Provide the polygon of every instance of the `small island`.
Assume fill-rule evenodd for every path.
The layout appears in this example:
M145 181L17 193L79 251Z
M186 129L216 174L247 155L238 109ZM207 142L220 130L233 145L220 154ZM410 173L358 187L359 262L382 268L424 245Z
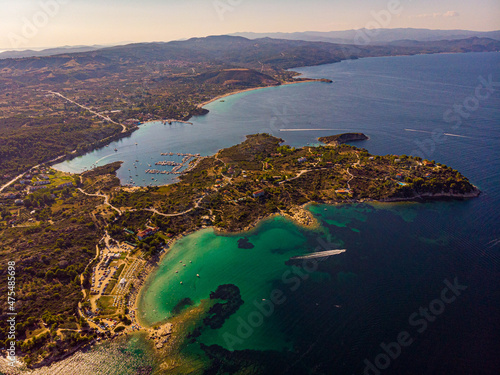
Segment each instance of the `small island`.
M333 145L338 145L350 142L366 140L370 139L364 134L362 133L344 133L342 134L341 134L318 138L318 142L319 141L326 144Z

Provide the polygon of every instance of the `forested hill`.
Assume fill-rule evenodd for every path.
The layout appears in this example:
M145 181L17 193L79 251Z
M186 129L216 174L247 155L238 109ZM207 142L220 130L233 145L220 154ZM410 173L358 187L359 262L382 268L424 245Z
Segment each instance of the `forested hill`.
M487 38L479 38L475 37L461 40L448 40L427 42L407 41L404 46L396 45L386 45L382 46L370 45L365 46L322 42L314 42L265 38L252 40L241 37L227 36L211 36L204 38L194 38L184 41L179 41L164 43L143 43L107 48L95 51L43 57L36 57L20 59L6 59L0 61L0 68L33 69L45 67L52 67L56 68L73 61L81 65L90 63L99 64L138 64L170 60L177 61L202 62L215 62L247 67L259 68L263 65L270 65L276 68L287 68L338 62L345 59L366 57L448 52L475 52L500 51L500 41Z

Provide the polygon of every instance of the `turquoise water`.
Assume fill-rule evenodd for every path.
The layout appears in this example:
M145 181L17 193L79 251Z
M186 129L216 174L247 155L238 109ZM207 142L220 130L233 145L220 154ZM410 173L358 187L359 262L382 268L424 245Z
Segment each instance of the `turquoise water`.
M239 323L237 318L250 316L264 300L270 299L274 283L281 282L284 274L287 281L298 267L286 266L285 262L294 256L304 255L314 250L304 232L285 219L280 217L264 221L257 229L244 235L255 247L251 249L238 248L238 240L243 236L220 236L215 234L212 229L203 230L179 240L162 261L161 266L149 280L145 292L141 297L139 308L142 312L141 317L147 323L154 324L172 315L172 310L183 298L189 298L196 304L209 297L210 292L216 290L219 285L234 284L239 287L244 304L225 324L222 330L207 331L201 339L203 343L225 345L222 332L236 332ZM277 350L290 347L290 343L283 335L279 322L272 316L266 319L266 324L258 327L250 339L234 347L234 349ZM317 282L330 276L327 274L314 273L314 277Z
M245 235L256 246L252 249L238 249L235 242L244 235L223 238L207 230L186 237L175 246L152 277L140 303L151 304L143 309L150 322L165 319L180 299L190 297L195 303L205 298L221 284L232 283L240 288L244 304L219 330L205 330L193 346L217 344L228 350L227 333L237 337L239 319L248 320L256 301L268 300L270 291L277 288L286 293L286 300L246 338L235 344L232 359L249 356L256 350L259 366L255 373L272 373L271 364L282 359L286 365L277 373L362 374L367 360L373 362L381 350L380 344L395 341L400 332L408 331L414 341L382 373L387 374L496 374L500 364L496 348L500 329L498 287L500 224L500 89L493 91L457 128L443 120L444 113L474 96L481 77L500 82L500 53L377 58L299 69L307 77L332 79L334 84L310 83L260 90L237 95L209 105L210 114L192 120L195 125L146 125L141 129L144 159L169 150L209 154L243 140L245 134L264 131L283 138L291 145L298 146L316 142L318 136L337 133L336 129L365 132L371 139L356 144L374 154L417 154L451 166L459 170L483 191L479 198L467 201L394 204L366 204L335 206L311 206L310 210L321 221L322 229L315 232L305 231L284 220L267 220L255 231ZM346 248L347 252L319 263L318 268L292 292L281 276L290 268L285 263L290 257L310 252L325 243L329 246ZM445 285L443 281L456 279L468 288L420 333L409 322L409 317L438 298ZM110 153L104 149L65 164L65 168L79 169ZM215 361L211 373L228 371L224 363ZM128 147L136 147L133 134ZM179 261L192 262L181 268ZM130 161L137 159L131 150Z

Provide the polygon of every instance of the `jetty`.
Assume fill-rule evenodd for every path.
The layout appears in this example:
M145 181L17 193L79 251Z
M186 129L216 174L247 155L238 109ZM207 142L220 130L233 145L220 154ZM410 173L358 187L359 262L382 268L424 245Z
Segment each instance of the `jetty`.
M179 123L183 123L191 125L193 125L193 123L187 121L172 119L164 119L166 120L162 120L163 124L167 124L168 123L170 125L175 122Z
M178 153L170 152L160 153L161 156L175 156L173 155L181 156L198 157L200 156L199 152L198 154L186 153L176 152Z
M337 249L333 250L330 250L318 252L302 256L296 256L289 259L291 260L310 259L319 258L323 258L331 256L340 254L346 252L346 249Z

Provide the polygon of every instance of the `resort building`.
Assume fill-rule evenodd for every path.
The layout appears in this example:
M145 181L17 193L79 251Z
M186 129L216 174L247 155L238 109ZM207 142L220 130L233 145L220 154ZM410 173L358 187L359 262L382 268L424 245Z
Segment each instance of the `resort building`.
M142 240L154 234L159 231L159 228L157 227L153 228L148 228L142 231L139 231L137 234L138 239L141 240Z

